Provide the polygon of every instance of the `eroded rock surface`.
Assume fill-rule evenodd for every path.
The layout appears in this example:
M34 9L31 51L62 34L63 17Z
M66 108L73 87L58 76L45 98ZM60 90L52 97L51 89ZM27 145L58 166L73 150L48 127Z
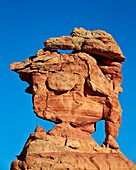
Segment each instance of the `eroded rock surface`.
M57 49L68 50L66 49L73 50L79 50L91 53L102 56L102 58L108 59L112 59L122 62L120 61L125 61L125 57L124 57L120 48L115 41L112 36L104 31L99 30L93 31L88 31L82 28L74 28L74 29L71 34L73 36L71 37L67 36L63 36L59 38L51 38L47 40L44 42L45 48L50 49Z
M129 160L118 150L113 149L105 147L100 147L89 134L78 129L71 127L68 124L64 123L56 126L48 133L40 130L44 128L38 127L36 128L36 132L31 134L24 147L23 150L19 156L17 156L18 159L12 162L11 167L12 170L25 170L29 169L34 170L72 170L101 170L135 170L136 168L133 162Z
M122 160L128 162L128 161L119 151L119 147L115 139L118 135L118 131L121 121L121 115L122 111L118 99L118 93L122 93L121 83L122 79L121 68L121 64L125 59L120 48L110 34L100 30L92 31L88 31L82 28L75 28L71 34L73 36L63 36L59 38L50 38L44 42L45 48L38 51L35 56L28 57L25 61L11 64L10 69L18 73L22 81L28 82L29 86L25 91L28 93L32 94L34 112L39 117L46 120L52 121L58 124L47 135L39 126L33 135L40 135L45 137L42 142L47 144L47 147L43 148L43 144L40 144L41 140L36 141L39 148L34 149L36 153L30 153L29 145L31 149L32 135L28 140L21 154L16 161L12 163L11 169L15 169L15 165L19 166L28 166L23 163L30 159L34 159L44 161L44 166L39 162L35 162L44 169L44 167L52 166L59 169L67 169L67 162L65 158L71 154L72 159L76 162L68 166L69 169L83 167L80 169L94 169L100 169L105 165L99 164L103 158L107 162L106 167L108 168L112 167L112 159L117 161L115 167L119 166L121 168L130 168L129 162L123 165ZM106 138L101 147L94 141L90 134L95 132L96 123L100 120L105 120L105 128ZM53 49L70 50L74 51L70 54L61 54L56 50ZM41 154L42 149L45 156L36 157ZM89 163L82 167L84 161ZM53 145L53 150L49 147ZM114 151L117 155L113 155ZM77 156L80 159L77 161ZM31 164L32 169L34 165ZM85 158L83 162L83 157ZM51 161L52 163L47 163Z

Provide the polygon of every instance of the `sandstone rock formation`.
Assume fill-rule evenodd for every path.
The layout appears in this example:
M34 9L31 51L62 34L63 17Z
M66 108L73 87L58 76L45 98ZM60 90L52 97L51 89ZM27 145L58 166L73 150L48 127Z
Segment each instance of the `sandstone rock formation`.
M87 132L81 132L81 130L73 128L69 124L64 123L56 125L49 133L43 131L42 127L37 127L35 133L31 133L29 138L26 143L21 154L17 156L17 160L13 161L11 165L11 170L25 170L29 169L34 170L76 170L80 169L81 170L130 170L135 170L136 168L134 164L129 160L118 150L112 149L105 147L100 147L94 140Z
M25 61L11 64L10 69L18 73L22 81L28 82L29 86L25 91L28 93L32 94L34 112L35 112L37 116L43 119L55 122L57 124L50 132L46 133L43 128L37 127L35 133L31 134L23 149L22 153L17 157L18 159L11 164L11 169L83 169L136 169L135 165L129 160L119 151L119 147L115 139L118 135L118 131L121 121L121 115L122 111L118 99L118 93L122 92L121 83L122 79L121 70L121 64L125 59L120 48L111 35L101 30L92 31L88 31L82 28L75 28L71 34L73 36L63 36L59 38L50 38L44 42L45 48L38 51L35 56L28 57ZM105 120L105 128L106 138L101 148L94 140L90 134L95 132L96 123L100 120ZM69 50L73 50L71 54L64 54L60 55L58 51L53 49Z

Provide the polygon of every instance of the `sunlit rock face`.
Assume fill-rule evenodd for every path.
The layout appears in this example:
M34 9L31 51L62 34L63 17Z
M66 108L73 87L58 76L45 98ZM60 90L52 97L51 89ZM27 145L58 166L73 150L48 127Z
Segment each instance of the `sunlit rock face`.
M34 169L39 167L44 169L48 168L52 165L56 169L79 169L79 167L82 169L100 169L105 168L109 169L122 168L133 168L134 164L131 162L120 153L118 143L114 140L118 135L118 131L121 121L121 115L122 111L118 99L118 93L122 93L121 83L122 79L121 68L121 64L125 59L120 48L111 35L102 30L88 31L82 28L74 28L71 34L73 36L63 36L59 38L50 38L44 42L45 48L38 51L35 56L28 57L25 61L11 64L10 69L18 73L22 81L28 82L29 86L25 91L28 93L32 94L34 112L40 118L54 122L58 124L47 134L42 128L38 127L37 126L35 134L31 134L22 152L16 161L12 162L11 169L15 169L20 168L25 168ZM100 120L105 120L105 129L106 137L102 148L97 144L91 136L90 134L95 132L96 123ZM68 50L73 50L71 54L61 54L55 49ZM31 163L34 161L34 157L36 157L35 163ZM113 165L113 160L117 163ZM112 154L116 152L116 156ZM42 156L37 156L42 153ZM85 155L85 160L82 159ZM73 160L73 163L68 163ZM42 160L45 163L41 163Z

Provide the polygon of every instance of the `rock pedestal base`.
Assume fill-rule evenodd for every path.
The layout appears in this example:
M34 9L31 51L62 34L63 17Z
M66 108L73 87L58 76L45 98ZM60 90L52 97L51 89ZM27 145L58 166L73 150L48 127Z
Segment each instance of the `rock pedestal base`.
M76 129L67 124L63 123L58 125L57 125L50 131L48 133L44 131L44 129L38 126L35 131L35 133L31 133L21 153L16 160L12 162L11 166L11 170L67 170L111 170L136 170L136 165L122 154L119 149L112 149L103 145L101 148L94 140L89 133L84 132L78 129Z

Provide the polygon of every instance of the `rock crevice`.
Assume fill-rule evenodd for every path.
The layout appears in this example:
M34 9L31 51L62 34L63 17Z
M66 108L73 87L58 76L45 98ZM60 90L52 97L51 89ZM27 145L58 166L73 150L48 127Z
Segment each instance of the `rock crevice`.
M74 28L70 36L63 36L59 38L51 38L43 42L45 47L46 48L37 51L36 55L28 58L25 61L11 64L10 69L18 73L22 81L28 82L29 86L25 91L30 94L32 94L34 113L40 118L57 123L57 124L52 130L47 133L44 129L38 126L35 131L35 133L32 133L26 143L22 152L11 165L11 170L30 169L96 169L104 170L125 169L136 169L135 165L120 152L118 144L115 139L118 135L118 131L121 123L121 116L122 110L118 98L118 94L122 92L121 84L122 78L121 70L122 64L125 59L120 48L112 36L104 31L99 30L93 31L89 31L82 28ZM90 135L96 131L96 123L101 120L105 120L105 129L106 137L101 148ZM61 54L55 49L68 50L74 50L69 54Z

